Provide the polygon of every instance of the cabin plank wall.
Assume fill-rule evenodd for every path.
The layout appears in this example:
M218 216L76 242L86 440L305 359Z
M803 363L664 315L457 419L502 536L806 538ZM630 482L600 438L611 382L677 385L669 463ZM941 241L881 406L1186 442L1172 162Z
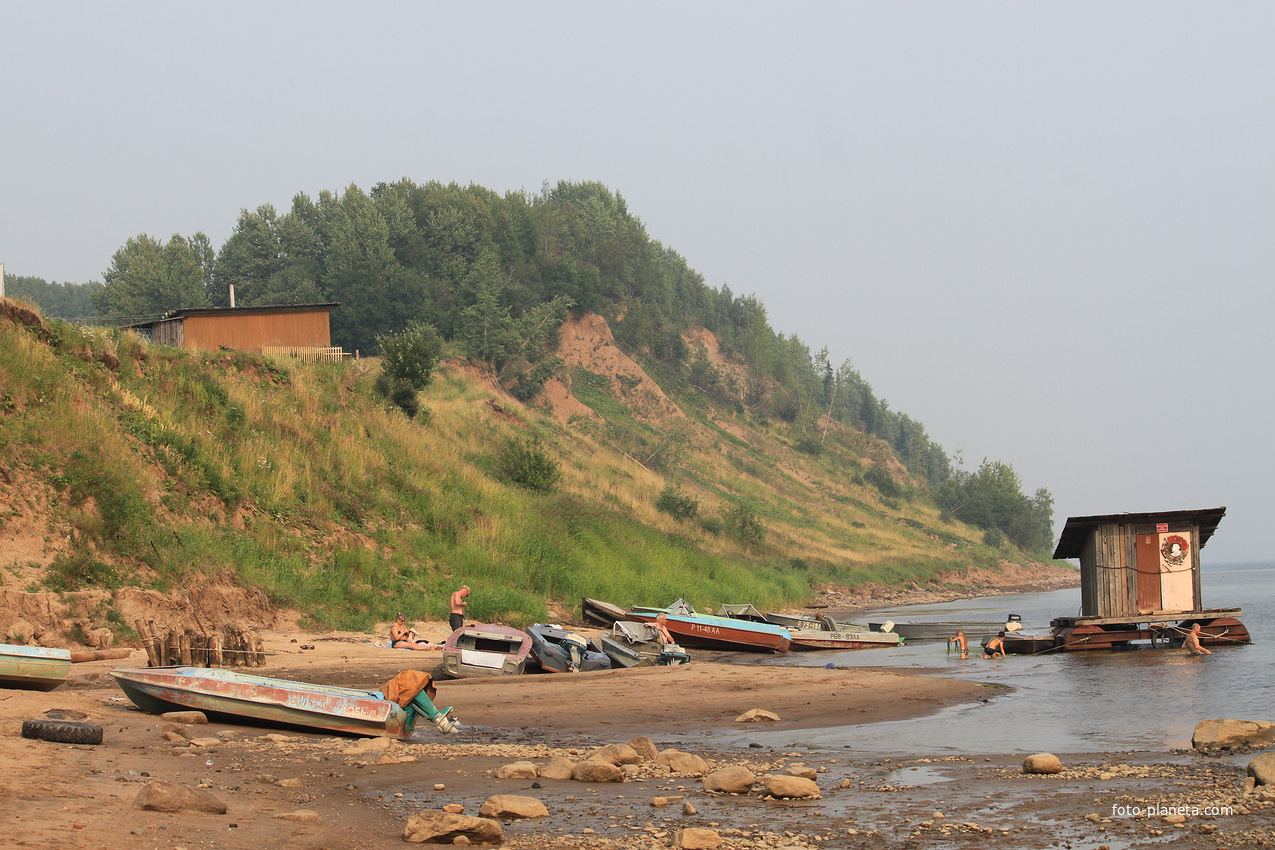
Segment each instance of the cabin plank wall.
M255 351L267 346L327 348L331 346L328 310L279 313L189 316L184 319L185 349L216 350L222 346L236 350Z

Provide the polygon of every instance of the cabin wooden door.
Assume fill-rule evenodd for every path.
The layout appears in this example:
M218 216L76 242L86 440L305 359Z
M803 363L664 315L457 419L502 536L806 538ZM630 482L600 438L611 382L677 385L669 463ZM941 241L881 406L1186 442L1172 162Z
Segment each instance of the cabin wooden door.
M1194 569L1193 535L1189 532L1158 533L1157 538L1160 566L1161 602L1162 610L1177 612L1191 611L1195 609L1194 590Z
M1161 610L1161 562L1159 550L1159 536L1155 534L1138 534L1136 539L1135 566L1137 582L1137 610L1139 614L1148 614Z

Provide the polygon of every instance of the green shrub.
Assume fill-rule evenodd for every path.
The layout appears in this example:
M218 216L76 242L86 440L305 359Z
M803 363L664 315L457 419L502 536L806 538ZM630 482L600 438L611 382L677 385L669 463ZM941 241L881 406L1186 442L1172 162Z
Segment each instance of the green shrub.
M732 536L749 546L756 546L762 544L765 538L765 530L755 512L745 504L737 504L727 512L723 518L723 528Z
M684 494L674 485L670 484L664 488L655 504L656 509L677 519L685 520L697 517L699 510L698 500Z
M57 591L71 591L92 588L110 589L119 586L120 579L115 567L93 557L87 552L81 550L56 558L47 568L44 583L49 589Z
M902 488L881 463L871 467L864 475L864 480L876 488L883 497L898 499L902 494Z
M537 439L522 440L511 437L504 443L495 460L497 478L537 492L550 492L556 487L561 475L560 464L545 451Z
M383 373L389 376L394 384L405 383L413 390L419 391L430 384L441 353L442 341L438 333L431 325L420 322L412 322L401 333L377 336L377 341L381 351Z

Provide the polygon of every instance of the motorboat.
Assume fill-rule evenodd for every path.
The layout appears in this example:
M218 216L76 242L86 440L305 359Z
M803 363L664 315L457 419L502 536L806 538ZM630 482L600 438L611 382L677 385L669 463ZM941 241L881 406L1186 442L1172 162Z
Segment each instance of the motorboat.
M601 635L598 641L614 668L622 668L646 666L674 666L690 662L690 656L677 644L665 644L661 642L657 629L649 623L627 620L619 620L613 624L610 633Z
M504 625L468 624L454 631L444 643L442 672L446 676L452 678L465 678L520 674L524 672L532 645L530 634Z
M0 687L19 689L49 691L64 683L68 677L72 660L72 653L65 649L20 645L0 644Z
M666 617L665 626L681 645L741 651L764 652L787 652L791 641L790 632L783 627L724 616L716 616L696 613L693 607L682 598L666 609L635 608L627 615L632 619L653 624L661 613Z
M595 646L586 638L555 625L537 624L526 630L531 640L530 658L544 672L575 672L611 669L611 660L601 649Z

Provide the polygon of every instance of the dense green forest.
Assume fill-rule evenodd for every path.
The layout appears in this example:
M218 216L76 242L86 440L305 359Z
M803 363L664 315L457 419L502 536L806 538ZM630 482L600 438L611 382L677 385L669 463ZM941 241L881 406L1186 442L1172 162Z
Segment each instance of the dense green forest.
M617 342L662 378L761 423L779 420L794 431L799 451L821 452L823 416L885 441L934 502L950 516L986 530L989 545L1006 540L1030 552L1046 552L1052 544L1052 498L1045 488L1028 498L1010 464L985 460L975 472L955 468L945 450L930 439L921 423L890 407L848 361L836 366L796 336L774 331L758 298L710 286L676 251L651 238L620 196L597 182L545 184L540 193L498 193L473 185L416 184L405 179L363 190L353 184L342 193L298 194L284 215L267 204L242 212L228 240L217 250L203 233L161 241L143 233L130 239L114 255L101 283L72 288L108 322L148 320L176 307L228 306L232 285L238 306L332 301L342 305L332 313L333 342L347 349L377 354L380 339L423 325L495 371L518 397L530 398L555 368L554 333L569 313L599 313L609 321ZM748 365L745 381L724 373L685 341L684 331L699 326L714 332L724 351ZM51 298L72 299L55 284L27 284L31 301L57 315L68 315ZM880 465L866 473L883 495L897 497L908 489Z

